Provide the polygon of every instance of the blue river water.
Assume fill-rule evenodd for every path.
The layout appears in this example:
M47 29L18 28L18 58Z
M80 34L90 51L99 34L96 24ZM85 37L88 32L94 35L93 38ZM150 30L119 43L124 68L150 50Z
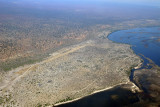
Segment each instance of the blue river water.
M147 59L149 58L150 59L157 65L160 66L160 27L152 27L150 28L137 28L133 29L125 30L118 31L113 33L108 36L109 40L111 40L115 42L129 44L135 53L141 57L144 61L143 66L147 66L149 62Z

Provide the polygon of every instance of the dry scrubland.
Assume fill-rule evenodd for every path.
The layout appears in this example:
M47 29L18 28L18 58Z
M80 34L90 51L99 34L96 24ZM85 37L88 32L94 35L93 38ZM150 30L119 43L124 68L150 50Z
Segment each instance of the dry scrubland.
M0 105L4 105L25 106L34 106L43 104L44 105L50 105L68 100L71 100L76 98L85 96L92 93L92 92L119 84L129 82L128 72L129 72L131 66L136 66L141 62L139 57L134 54L131 49L129 45L119 44L113 43L107 39L102 39L103 35L108 35L108 32L103 32L95 39L86 41L79 44L62 49L52 54L50 57L39 63L18 68L13 70L9 72L5 80L1 84L1 100L3 100Z
M59 47L60 50L54 52L47 58L37 63L23 66L17 68L7 72L1 72L0 93L0 102L1 106L17 106L21 107L36 106L45 106L58 104L69 100L73 100L90 94L98 90L100 90L117 85L122 84L130 84L129 78L129 74L132 67L136 67L141 63L141 59L133 53L129 45L123 44L114 43L110 41L106 38L109 33L117 30L136 27L139 26L143 27L144 26L158 25L158 21L154 20L142 20L138 21L134 20L135 21L127 21L113 25L98 25L92 28L91 32L83 39L81 43L76 43L76 42L72 45L64 47ZM129 87L133 88L134 84Z
M85 39L89 32L85 29L82 29L81 24L77 23L69 23L64 20L56 19L51 18L53 19L38 18L26 16L10 15L12 16L4 15L0 15L0 68L4 71L8 71L12 69L23 65L27 63L28 64L42 60L42 58L47 57L49 52L50 53L57 49L57 47L62 47L71 44L80 42Z

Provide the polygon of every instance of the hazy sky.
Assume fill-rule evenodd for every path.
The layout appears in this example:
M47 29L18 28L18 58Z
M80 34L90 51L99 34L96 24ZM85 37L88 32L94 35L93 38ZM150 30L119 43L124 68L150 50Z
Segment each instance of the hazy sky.
M133 3L138 4L151 5L160 6L160 0L103 0L105 1L109 1L120 2Z
M91 1L108 1L112 2L125 3L131 3L143 5L147 5L156 6L160 6L160 0L87 0L89 1L93 2ZM86 0L82 0L82 1L86 1Z
M76 3L83 2L91 2L89 3L98 2L109 2L124 3L134 4L145 5L152 6L156 6L160 7L160 0L0 0L0 1L4 1L17 2L23 2L24 1L36 3L35 2L39 3L38 2L40 3L41 2L45 3L43 2L56 2L65 3L72 2Z

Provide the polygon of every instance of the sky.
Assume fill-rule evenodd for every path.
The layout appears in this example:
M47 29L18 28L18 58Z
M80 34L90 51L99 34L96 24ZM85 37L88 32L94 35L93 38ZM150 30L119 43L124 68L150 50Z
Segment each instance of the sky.
M111 1L125 3L131 3L143 5L154 6L160 6L160 0L103 0L106 1Z
M88 2L86 3L101 2L109 2L120 3L135 4L140 5L155 6L160 7L160 0L0 0L1 1L7 1L16 3L21 2L21 3L25 1L27 2L34 3L42 3L49 2L47 3L52 2L50 3L54 2L65 3L63 4L68 3L81 3Z

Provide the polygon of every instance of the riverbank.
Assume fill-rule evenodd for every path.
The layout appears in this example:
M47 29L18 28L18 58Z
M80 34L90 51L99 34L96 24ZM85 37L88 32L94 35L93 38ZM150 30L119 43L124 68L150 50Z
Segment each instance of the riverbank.
M58 106L63 107L63 106L66 107L70 107L74 106L72 107L76 106L81 107L80 105L73 105L75 106L71 105L82 100L86 98L87 97L91 96L95 94L99 94L103 92L107 92L116 88L117 87L121 87L123 90L124 86L126 88L127 86L127 90L129 90L134 93L140 93L144 91L142 90L140 90L134 83L129 80L127 81L129 82L117 84L111 87L108 87L101 90L95 91L90 94L86 95L88 96L79 97L81 98L76 98L76 99L63 102L58 103L53 106L58 107L56 106L60 107ZM101 33L103 34L98 35L98 37L103 39L107 38L110 34L113 34L109 31L105 32ZM138 63L138 65L133 67L135 68L133 69L137 69L141 67L142 63ZM132 47L127 44L130 48L131 50L131 48ZM135 54L133 51L131 52L134 54ZM90 102L89 104L88 106L90 106ZM80 102L83 103L83 102L84 101ZM129 72L131 72L130 70ZM86 106L88 105L84 105ZM68 105L70 106L67 106Z
M112 103L108 103L110 104L106 106L116 106L116 104L122 105L124 106L128 106L132 104L133 107L133 105L138 106L158 106L160 101L159 93L160 87L160 85L158 81L160 80L159 75L160 68L156 65L154 63L151 59L144 57L146 56L140 55L143 56L147 61L148 59L149 64L147 65L146 64L145 60L138 64L131 69L134 69L130 75L131 76L132 74L132 78L130 80L135 83L131 83L139 89L139 91L135 91L131 89L133 88L131 87L128 89L135 93L135 96L137 96L139 100L136 100L133 104L133 101L131 104L131 102L127 104L125 103L116 103L106 96L109 94L110 90L114 90L116 86L119 87L117 86L123 87L123 85L116 85L113 87L98 91L96 91L89 95L78 99L69 101L56 104L55 105L55 106L62 107L72 107L77 106L79 107L90 106L92 105L93 107L102 106L102 107L107 105L103 105L103 102L114 102ZM105 99L110 99L110 101L101 101L101 103L98 103L99 99L103 100L103 96ZM103 93L109 93L104 97L104 96L100 94ZM97 36L100 38L105 38L104 34L103 36ZM93 100L95 95L97 100L95 101ZM116 91L118 90L114 91L112 92L114 93L118 92ZM112 34L113 33L107 32L108 34ZM120 101L124 98L122 98L118 100ZM151 66L152 67L147 67L145 66ZM121 44L123 43L119 43L117 44ZM98 97L98 94L99 95L101 96ZM132 49L131 45L130 48ZM136 54L135 52L132 53ZM129 99L126 100L130 101ZM124 92L127 93L127 92L128 91ZM108 38L108 35L107 36ZM139 57L140 59L140 56ZM90 102L91 101L93 102ZM95 102L97 103L94 103Z
M110 90L112 90L118 87L119 87L129 90L133 93L140 92L142 92L142 90L140 90L134 83L127 81L129 82L124 83L126 84L123 83L115 85L111 87L108 87L104 89L95 91L88 95L83 97L74 99L75 100L70 100L68 101L55 104L54 107L58 107L64 105L65 107L65 104L73 103L79 101L77 100L82 100L86 98L87 97L97 94L104 92L106 92Z
M137 69L138 68L134 69L133 70L131 74L132 80L138 87L144 91L143 95L140 95L140 97L143 103L148 105L156 106L160 105L160 91L159 93L160 87L160 82L159 84L160 78L160 69L158 65L160 65L159 59L159 52L160 46L159 48L159 43L157 40L159 37L159 27L151 27L149 28L139 28L121 31L116 32L111 35L110 34L110 39L116 42L128 44L132 46L131 48L133 49L135 54L139 55L143 60L143 63L141 67Z
M71 102L58 104L53 107L86 107L90 106L95 107L101 106L99 107L114 106L125 106L135 103L139 101L138 97L136 93L139 91L136 89L134 84L130 82L129 82L125 84L115 85L114 87L104 90L95 92L95 93L82 98L83 99L81 99ZM132 90L130 89L134 89L134 91Z

